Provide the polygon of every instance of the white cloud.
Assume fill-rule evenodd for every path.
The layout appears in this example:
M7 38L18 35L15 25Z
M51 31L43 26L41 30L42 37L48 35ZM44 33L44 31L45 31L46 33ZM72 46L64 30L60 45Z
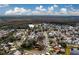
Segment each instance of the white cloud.
M32 10L32 15L53 15L54 14L53 11L54 10L53 6L49 7L47 8L49 9L46 9L42 6L38 7L40 8L36 7L36 8L33 12Z
M0 4L0 7L6 7L10 5L7 4Z
M69 11L68 14L70 15L74 15L75 16L79 15L79 11L75 11L73 12L74 11Z
M31 9L27 9L15 7L12 11L12 9L5 12L5 15L21 15L26 14L31 12Z
M58 8L60 9L57 8L58 11L57 11L53 8L58 7L58 5L54 5L49 7L46 8L48 9L45 8L41 5L32 10L30 9L28 9L16 7L13 9L7 10L5 13L5 15L79 15L79 9L74 9L72 6L71 9L66 8L68 7Z
M79 15L79 9L74 9L72 6L70 10L69 10L66 8L61 8L59 14L60 15L71 15L75 16Z
M37 7L36 7L34 11L32 11L32 15L46 15L47 10L41 5Z
M46 11L45 7L44 9L42 5L40 5L40 6L35 8L36 10L41 11Z
M40 11L32 11L32 15L46 15L47 13L48 12Z
M67 5L64 7L70 8L73 6L71 5Z
M72 7L70 7L70 11L78 11Z
M54 14L54 7L52 6L50 7L48 7L48 9L47 14L50 15Z
M50 7L48 7L48 11L50 11L54 10L54 7L52 6Z
M52 6L56 8L59 6L55 4L55 5Z
M32 11L32 15L38 15L42 13L39 11Z
M42 6L40 5L38 8L37 6L33 12L32 10L32 15L53 15L54 6L53 8L53 6L49 7L47 8L49 9L46 9Z
M67 8L61 8L60 11L61 14L67 14Z

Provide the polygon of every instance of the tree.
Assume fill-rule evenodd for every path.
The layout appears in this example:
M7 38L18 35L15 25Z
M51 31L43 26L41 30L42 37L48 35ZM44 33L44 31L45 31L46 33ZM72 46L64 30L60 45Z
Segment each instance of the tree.
M30 49L34 48L36 42L33 38L32 40L27 40L24 42L22 42L24 43L20 46L25 49Z

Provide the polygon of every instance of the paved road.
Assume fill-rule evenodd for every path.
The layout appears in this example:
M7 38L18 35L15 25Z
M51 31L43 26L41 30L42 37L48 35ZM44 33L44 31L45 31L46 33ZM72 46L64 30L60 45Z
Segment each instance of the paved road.
M49 46L49 41L48 36L46 32L44 32L45 38L44 43L46 46L45 50L43 51L48 52Z

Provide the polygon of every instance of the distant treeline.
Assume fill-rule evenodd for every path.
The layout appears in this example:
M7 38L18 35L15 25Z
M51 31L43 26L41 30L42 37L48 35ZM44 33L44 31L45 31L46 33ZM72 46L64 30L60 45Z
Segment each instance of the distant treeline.
M18 21L27 21L27 23L37 22L40 23L45 23L43 22L50 23L54 22L61 23L79 23L79 16L0 16L0 22L3 22L7 23L5 22Z
M9 24L0 24L0 29L26 29L30 27L26 24L21 24L17 25Z

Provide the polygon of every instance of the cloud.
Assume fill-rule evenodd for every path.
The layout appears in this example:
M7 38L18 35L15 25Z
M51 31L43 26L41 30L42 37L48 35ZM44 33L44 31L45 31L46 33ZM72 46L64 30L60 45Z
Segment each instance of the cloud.
M64 7L70 8L73 6L71 5L67 5Z
M0 4L0 7L6 7L10 5L7 4Z
M52 6L56 8L59 6L55 4L55 5Z
M75 9L75 8L73 8L72 6L67 8L67 7L62 7L61 8L58 5L48 6L46 9L44 6L40 5L40 6L36 6L35 9L26 9L26 8L15 7L14 9L10 9L5 12L5 15L79 15L79 9ZM57 11L56 8L57 8ZM58 8L57 7L58 7ZM70 8L70 9L69 8Z
M50 7L48 7L48 11L50 11L54 10L54 7L52 6Z
M48 9L47 14L50 15L54 14L54 7L52 6L50 7L48 7Z
M31 11L31 9L27 9L15 7L12 11L12 9L5 12L5 15L18 15L29 14Z
M67 14L67 8L61 8L60 10L60 14Z
M71 7L70 6L70 11L77 11L75 8Z
M45 7L44 9L42 5L40 5L40 6L35 8L36 10L41 11L46 11Z
M32 11L32 15L40 15L42 13L39 11Z
M36 11L32 11L32 15L46 15L47 13L48 12L40 11L34 10Z
M37 7L36 7L34 11L32 11L32 15L46 15L47 10L41 5Z
M79 16L79 9L74 9L72 6L69 11L67 8L61 8L59 14L60 15L68 15L75 16Z
M32 15L52 15L53 13L54 7L53 6L49 7L46 9L42 6L40 5L38 8L37 6L33 12L32 10Z
M79 16L79 11L69 11L68 14L70 15Z

